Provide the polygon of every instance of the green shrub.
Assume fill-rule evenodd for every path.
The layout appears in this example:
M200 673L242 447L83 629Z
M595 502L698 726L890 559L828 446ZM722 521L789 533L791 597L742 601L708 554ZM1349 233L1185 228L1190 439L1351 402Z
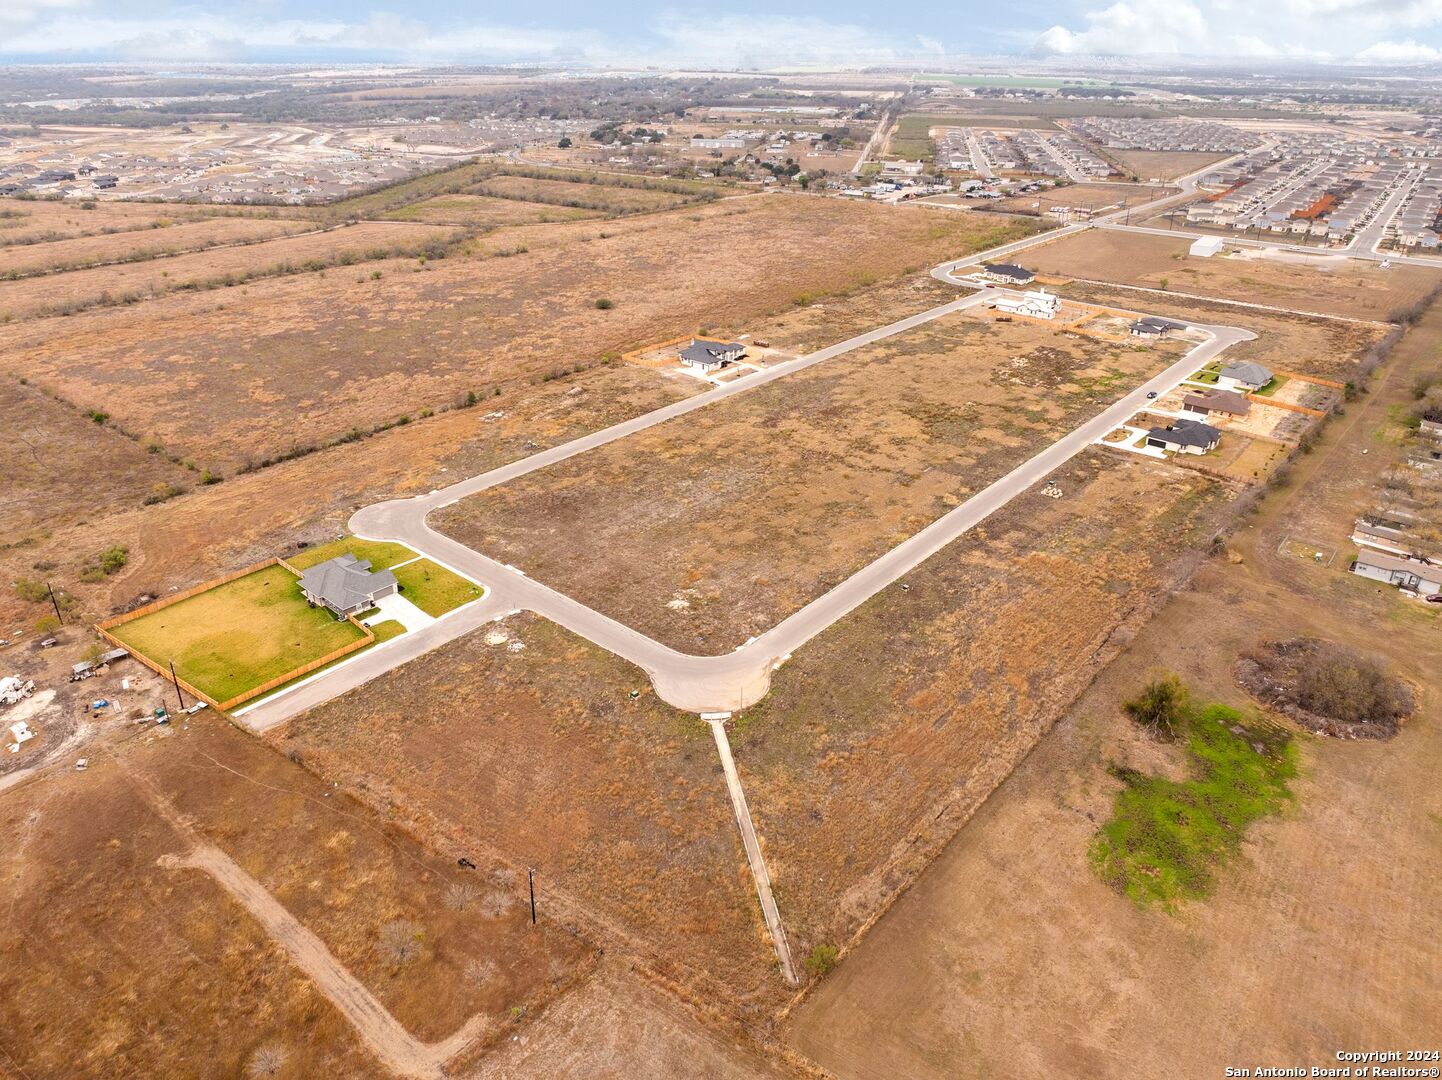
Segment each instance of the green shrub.
M28 578L18 578L15 582L15 591L18 597L24 600L32 602L42 602L48 599L48 591L44 582Z
M610 310L615 306L612 300L604 298L599 298L595 300L594 305L598 310Z
M836 947L831 945L817 945L811 952L804 962L807 970L813 977L819 978L825 976L835 967L838 957L838 951Z
M99 568L107 575L114 574L125 566L128 560L128 548L123 545L114 545L101 553L98 558Z
M1136 699L1124 703L1123 710L1136 722L1158 737L1170 740L1175 738L1183 724L1188 707L1188 691L1177 676L1169 674L1150 682Z

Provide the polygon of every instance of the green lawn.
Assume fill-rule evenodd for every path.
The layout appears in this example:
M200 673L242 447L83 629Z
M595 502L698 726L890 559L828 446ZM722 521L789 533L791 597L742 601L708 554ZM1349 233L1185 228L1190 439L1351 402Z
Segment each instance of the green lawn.
M429 615L437 617L484 594L480 587L427 559L422 559L395 570L395 575L401 587L401 595Z
M1251 393L1255 395L1265 397L1273 395L1290 380L1284 376L1274 376L1266 385Z
M405 630L403 624L393 619L372 624L370 628L376 639L374 644L381 644L403 634Z
M298 570L303 570L349 552L364 560L369 559L375 572L389 568L394 565L417 557L417 553L400 543L366 540L354 537L345 537L338 540L308 548L292 556L287 556L286 561Z
M113 628L110 632L125 645L164 666L173 659L179 676L220 703L363 637L354 624L338 621L324 608L311 608L301 593L295 577L283 567L273 565Z

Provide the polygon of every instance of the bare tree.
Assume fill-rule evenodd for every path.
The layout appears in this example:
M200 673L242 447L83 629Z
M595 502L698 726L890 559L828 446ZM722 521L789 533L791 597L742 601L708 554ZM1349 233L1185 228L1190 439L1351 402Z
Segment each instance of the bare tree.
M496 964L492 961L472 958L465 964L463 973L465 978L474 985L483 986L493 979L497 971Z
M421 925L409 920L395 920L382 927L378 946L383 956L392 963L402 965L412 961L420 954L423 940L423 931Z
M456 911L464 911L475 903L480 895L480 887L469 881L458 881L451 884L446 890L445 899L447 906Z
M277 1075L283 1067L288 1056L284 1047L276 1043L269 1043L259 1047L251 1057L246 1069L247 1075L251 1077L268 1077Z

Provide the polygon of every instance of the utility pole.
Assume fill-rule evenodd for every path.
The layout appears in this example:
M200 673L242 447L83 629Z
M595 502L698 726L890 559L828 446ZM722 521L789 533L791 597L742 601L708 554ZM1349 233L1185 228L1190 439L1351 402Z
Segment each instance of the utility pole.
M48 580L46 583L48 592L58 621L63 625L63 616L53 589L51 584Z
M530 896L531 922L534 926L537 920L536 909L536 904L534 884L534 869L528 867L528 877Z
M179 709L183 712L186 707L174 665L173 659L169 659L169 665L179 704Z

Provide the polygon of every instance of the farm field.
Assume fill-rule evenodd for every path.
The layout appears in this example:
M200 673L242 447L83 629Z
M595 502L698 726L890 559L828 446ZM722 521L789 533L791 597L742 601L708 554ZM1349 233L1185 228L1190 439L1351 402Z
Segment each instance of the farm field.
M1227 349L1227 362L1251 360L1275 370L1291 371L1345 382L1352 377L1366 354L1389 334L1387 326L1259 310L1151 292L1145 294L1105 285L1072 284L1054 290L1068 299L1131 310L1144 307L1148 313L1192 321L1224 324L1248 328L1258 335L1255 340L1239 342Z
M5 798L0 821L13 838L0 891L12 930L0 950L0 1009L7 1065L30 1075L189 1075L203 1062L218 1075L242 1076L258 1048L276 1045L286 1053L286 1076L389 1077L346 1020L243 905L203 870L162 867L157 860L206 843L220 848L322 942L412 1036L425 1042L445 1038L479 1015L482 1042L519 1028L511 1011L532 1012L589 970L591 947L542 911L539 927L531 927L524 898L525 873L472 850L477 872L458 871L454 856L429 851L396 827L216 716L203 713L167 729L148 730L91 754L88 771L60 770ZM382 944L392 923L416 928L423 947L398 963ZM457 910L451 888L470 885L476 893Z
M1428 871L1442 808L1434 778L1442 759L1437 692L1429 667L1438 619L1373 583L1277 551L1287 536L1322 545L1342 537L1397 451L1380 433L1418 375L1435 369L1435 343L1442 312L1435 307L1402 342L1374 391L1328 425L1316 451L1296 461L1290 484L1266 496L1259 514L1229 542L1238 558L1211 560L1101 676L932 866L798 1011L790 1035L794 1045L842 1078L904 1074L923 1078L1078 1071L1099 1077L1215 1074L1229 1061L1330 1063L1338 1046L1410 1045L1430 1037L1438 994L1439 884ZM1237 656L1262 641L1312 634L1385 654L1421 693L1419 714L1391 741L1343 741L1300 735L1301 767L1293 809L1254 828L1240 858L1224 868L1214 894L1173 916L1136 906L1101 883L1087 862L1087 849L1120 784L1107 773L1112 765L1178 776L1181 753L1138 732L1119 707L1159 670L1177 671L1198 695L1248 710L1256 706L1232 680ZM1386 882L1388 903L1373 903L1375 882ZM1159 1014L1188 1022L1157 1025Z
M173 294L141 305L84 312L62 323L0 326L0 370L18 373L84 407L103 399L116 424L141 437L163 432L167 447L225 475L249 463L452 403L473 390L518 389L551 375L598 363L604 355L695 330L698 325L747 322L926 267L943 258L1027 234L1030 225L962 215L774 197L726 202L662 221L656 215L610 238L571 232L570 242L505 258L455 256L399 271L386 264L261 281L221 294ZM737 275L733 262L744 255L749 272ZM596 299L610 299L613 310L597 310ZM546 229L595 228L579 223Z
M3 273L0 280L40 273L78 268L111 261L139 261L176 252L275 237L313 229L310 223L293 219L225 218L216 217L202 221L19 246L5 252Z
M709 729L658 701L641 671L541 618L522 613L458 639L351 693L301 715L268 738L280 752L300 754L309 769L387 815L401 827L424 833L453 850L489 852L498 862L535 867L539 908L601 945L712 1008L757 1007L784 999Z
M163 296L171 292L238 284L253 276L264 278L282 270L336 268L338 273L345 268L339 264L423 253L435 246L442 247L458 234L455 229L421 224L359 223L323 233L273 239L237 246L0 282L0 317L19 319L72 312L89 306L131 302Z
M1057 334L1048 324L1008 323L958 312L738 397L476 495L432 516L432 526L681 651L719 654L766 630L1181 355L1182 343L1137 347Z
M577 207L559 207L527 204L516 199L492 197L466 193L457 193L425 199L387 213L385 217L400 221L415 221L462 225L470 228L487 229L501 226L579 220L595 216L600 212Z
M112 628L111 633L124 644L163 666L172 659L180 677L221 703L360 639L364 633L348 621L338 621L327 609L310 607L301 592L296 578L282 566L272 565Z
M1149 616L1169 590L1186 579L1226 514L1232 491L1225 483L1165 463L1096 449L1074 459L1052 478L1064 495L1052 501L1033 489L905 578L909 589L890 588L814 639L774 674L770 696L734 720L733 750L766 853L793 953L803 958L818 946L844 946L944 845Z
M1107 154L1121 163L1144 182L1151 179L1166 181L1173 180L1197 171L1233 155L1226 153L1215 153L1191 151L1166 151L1126 150L1107 148Z
M1333 257L1268 257L1249 249L1249 255L1196 258L1186 254L1192 240L1112 230L1090 230L1028 251L1028 267L1049 275L1108 281L1339 316L1387 321L1398 312L1414 307L1442 284L1442 273L1421 267L1399 266L1380 271L1374 263Z

